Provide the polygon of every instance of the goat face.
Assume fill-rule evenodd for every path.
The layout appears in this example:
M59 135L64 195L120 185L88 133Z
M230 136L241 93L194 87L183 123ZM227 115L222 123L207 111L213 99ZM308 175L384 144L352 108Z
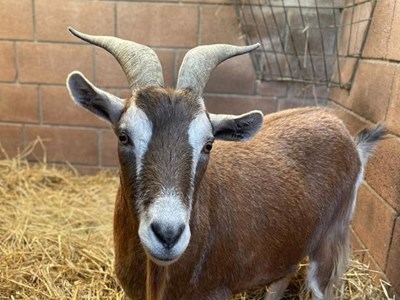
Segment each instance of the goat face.
M72 98L80 105L111 122L113 128L119 139L118 152L121 168L121 180L123 195L130 201L139 223L139 237L146 252L156 263L164 265L172 263L182 255L189 243L191 235L189 224L194 193L206 169L212 145L215 139L232 140L246 140L256 133L261 126L263 119L262 113L256 111L239 116L208 114L198 96L189 90L171 90L160 88L146 88L136 91L130 100L125 101L95 87L79 72L74 72L69 77L67 82Z
M104 48L114 55L125 71L132 91L132 97L125 101L94 86L79 72L72 72L67 79L67 85L71 95L76 103L110 122L119 140L118 152L121 168L121 188L124 198L129 201L139 225L138 235L146 252L155 263L166 265L176 261L188 246L191 236L189 223L196 189L206 169L212 144L215 139L238 141L249 139L261 128L263 117L261 112L255 111L239 116L207 114L201 94L209 75L213 68L223 60L255 49L257 45L242 47L223 45L200 46L191 50L186 56L179 72L176 90L165 89L160 64L153 50L145 46L111 37L99 37L87 35L70 29L73 34L84 40Z
M208 154L204 149L213 142L211 126L204 110L196 99L190 92L174 91L157 88L149 88L138 91L133 97L121 118L116 129L119 139L119 151L123 189L125 196L134 202L139 222L139 236L145 250L154 261L160 264L167 264L173 262L185 251L191 236L189 224L194 188L195 165L194 160L201 165L202 171L208 160ZM192 134L191 125L200 115L203 122L196 129L196 133Z
M243 139L247 137L249 129L254 129L253 125L259 126L263 116L258 113L242 116L241 122L234 122L234 117L225 116L225 122L215 116L207 113L202 102L190 90L180 91L175 91L158 88L147 88L137 92L119 121L117 132L119 136L119 155L123 185L123 189L130 199L134 199L139 221L139 237L146 251L155 262L165 265L173 262L184 252L190 241L191 233L189 224L194 193L206 169L213 141L217 138ZM238 130L245 125L246 132ZM229 131L228 125L232 127L236 131ZM219 120L219 124L211 124L215 120Z

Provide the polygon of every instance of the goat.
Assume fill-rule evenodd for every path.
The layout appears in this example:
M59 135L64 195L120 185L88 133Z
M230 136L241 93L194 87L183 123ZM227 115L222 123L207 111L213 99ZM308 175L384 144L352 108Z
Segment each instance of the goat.
M120 184L116 199L114 217L115 269L117 277L128 299L166 300L189 299L229 299L232 294L248 289L268 285L267 300L280 299L301 260L309 256L308 282L314 299L332 299L334 286L346 266L349 243L349 226L355 205L355 197L363 177L363 171L369 154L375 145L386 133L382 126L366 129L354 140L342 122L325 108L305 108L288 110L264 116L260 111L253 111L239 116L211 114L206 111L203 98L203 90L213 69L224 60L254 50L258 45L245 46L219 45L198 46L187 53L179 71L176 89L165 88L160 63L153 50L143 45L113 37L87 35L70 28L71 32L80 39L101 47L115 56L126 74L133 96L129 99L123 100L96 87L77 71L68 75L67 84L71 97L76 103L109 122L118 138L118 153L120 164Z

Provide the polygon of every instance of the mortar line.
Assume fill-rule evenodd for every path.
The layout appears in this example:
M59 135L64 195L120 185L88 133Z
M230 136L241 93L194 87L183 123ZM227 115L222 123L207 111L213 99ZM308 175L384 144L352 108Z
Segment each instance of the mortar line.
M287 98L278 98L277 101L277 105L276 103L278 113L280 111L281 111L282 106L281 102L283 101L281 100L285 101L283 100Z
M43 124L31 122L27 123L22 123L19 121L0 121L0 126L2 125L11 126L22 125L28 128L36 127L45 128L55 128L73 130L81 130L94 131L98 129L102 130L106 130L110 129L107 126L103 127L98 127L87 125L75 125L61 124L57 124L43 123Z
M68 162L69 164L57 162L52 162L47 164L51 166L60 167L71 168L71 166L74 167L91 169L100 171L104 169L105 169L108 171L114 171L118 172L119 168L120 167L116 165L116 166L111 165L100 168L98 166L94 165L90 165L79 163L72 163ZM31 163L41 163L38 161L28 161ZM118 174L114 174L117 176L118 176Z
M5 121L0 120L0 126L15 126L22 125L20 126L27 125L31 125L35 126L33 125L39 126L39 123L33 123L31 122L27 123L23 123L20 121L13 121L9 120Z
M22 83L18 82L0 82L0 87L1 85L5 85L20 84L26 86L35 86L39 84L42 86L58 87L62 87L65 88L65 83L52 83L34 82L26 82ZM129 90L129 86L127 85L126 87L116 86L112 86L102 85L101 88L108 89L122 89Z
M328 100L333 102L336 105L344 109L348 112L353 116L358 118L360 120L372 126L372 125L376 125L376 123L364 117L359 115L353 111L349 108L344 106L340 103L328 97Z
M98 129L96 130L97 136L97 152L98 156L97 161L97 165L100 169L102 166L102 154L101 139L102 141L100 129Z
M117 7L118 3L116 1L114 4L114 33L117 38L118 36L118 23L117 25L118 20L118 16Z
M97 83L96 68L96 47L93 47L92 50L92 65L93 71L92 69L93 75L93 81L95 84L99 84Z
M59 124L54 124L46 123L42 124L36 123L22 123L28 128L34 127L47 128L56 128L61 129L76 130L80 130L94 132L99 129L107 129L107 127L98 127L87 125L79 125ZM0 124L13 124L13 125L17 124L21 124L21 122L14 122L10 121L4 122L0 121Z
M392 34L393 25L395 16L397 1L395 1L394 4L392 15L390 22L389 33L390 31L389 37L386 42L385 57L386 58L388 57L389 45L391 40ZM378 3L374 4L377 5L377 4Z
M363 248L364 252L368 255L367 259L371 260L378 269L370 269L370 267L368 264L368 272L371 272L376 271L380 273L379 276L384 279L387 280L387 276L386 275L381 268L374 257L372 255L370 252L370 248L365 245L364 241L360 238L353 225L352 226L351 224L350 229L357 241ZM365 258L365 254L363 257L363 261Z
M364 241L362 241L357 232L356 232L354 227L352 223L350 225L350 232L348 233L352 234L357 241L361 246L363 252L362 262L365 258L365 253L367 253L369 252L368 248L365 244ZM354 255L355 251L354 250L352 246L352 254Z
M394 212L395 218L394 216L391 232L386 255L384 265L382 270L381 270L384 274L385 277L387 275L383 272L385 272L387 268L388 262L388 258L390 251L391 245L393 240L393 236L396 223L396 220L399 219L400 214L385 200L371 187L365 179L364 178L363 183L366 187L374 196L378 198L379 201L383 202L383 205L387 207ZM368 247L365 247L369 254L369 258L373 260L376 265L380 268L379 265L375 259L370 252ZM357 234L357 238L362 241L359 237ZM363 244L362 242L363 246L365 246L364 242Z
M346 6L339 5L335 5L333 6L329 4L326 4L322 6L319 6L319 9L324 10L328 10L330 11L333 7L337 9L344 9L359 6L368 2L371 2L371 0L366 0L361 2L352 4L352 2ZM289 4L284 6L287 8L292 9L298 9L299 7L298 5L294 4ZM282 8L282 4L268 4L269 7L278 8ZM313 5L304 5L303 4L302 9L313 9L316 7ZM254 4L249 1L245 3L240 4L244 7L246 7L254 5ZM220 3L220 5L233 5L230 3ZM216 3L207 3L208 5L212 5Z
M43 117L43 112L42 95L42 90L40 86L40 84L38 84L37 87L37 93L38 107L39 125L43 125L44 122Z
M26 148L27 144L26 146L26 127L25 125L27 124L22 124L22 142L23 148Z
M31 1L32 9L32 19L33 25L32 23L33 29L32 27L33 31L33 41L36 42L37 42L36 35L36 13L35 4L35 0L33 0Z
M279 99L280 98L276 97L275 102L275 112L278 112L279 110Z
M355 79L356 74L358 71L361 60L363 60L363 55L365 46L367 41L371 26L373 17L374 17L377 4L375 3L371 3L371 11L369 15L367 26L363 37L362 42L360 49L360 53L358 57L356 57L356 62L351 75L350 80L351 86L352 86ZM352 57L349 55L347 55L347 57Z
M398 67L396 67L393 75L391 79L391 81L389 93L389 98L388 103L386 109L384 121L387 121L387 118L392 101L392 97L394 85L395 84L396 76L398 72Z
M258 91L258 84L259 80L255 79L257 80L254 80L253 85L253 91L252 96L259 96Z
M363 182L370 192L382 202L391 212L392 213L397 217L399 214L395 208L389 203L373 188L370 185L367 181L365 177L363 181Z
M398 72L398 68L397 66L393 75L392 81L390 85L389 99L388 104L386 108L385 118L385 122L387 119L387 114L388 116L390 106L392 102L392 95L394 83L394 81ZM398 1L395 1L392 16L392 18L390 22L390 29L392 29L394 20L397 2ZM389 46L390 42L392 39L392 31L390 31L389 39L388 40L386 44L386 59L388 56Z
M74 167L91 169L100 171L104 169L108 171L114 171L118 172L119 168L119 166L115 166L111 165L100 168L96 165L91 164L75 163L70 163L72 162L66 160L65 163L54 161L45 163L51 168L52 167L61 167L71 169L71 167L76 168ZM33 164L38 164L43 163L43 161L31 159L28 159L28 163Z
M394 232L396 224L400 219L399 214L394 218L391 232L390 237L390 239L388 245L388 250L386 254L384 270L386 272L388 265L390 252L393 240Z
M205 94L204 92L204 97L214 97L233 98L231 99L240 98L246 98L265 99L275 99L278 97L274 96L263 96L256 94L242 94L224 93L220 93L206 92Z
M348 108L344 106L340 103L335 101L330 98L328 98L328 101L330 101L335 105L343 109L354 117L363 122L366 123L371 126L375 125L377 124L371 121L372 120L367 119L362 116L359 115ZM390 131L389 137L390 136L392 136L396 138L400 138L400 135L392 132ZM336 108L331 108L334 109Z
M172 74L172 86L175 87L176 87L177 81L177 77L178 67L177 67L179 51L175 49L174 51L173 49L173 63Z
M51 40L39 40L41 41L37 41L38 44L46 44L53 45L51 44L71 45L82 46L93 47L93 45L91 45L85 42L75 41L52 40ZM152 49L163 50L172 50L176 49L183 50L187 50L191 49L191 47L185 46L176 46L172 47L164 46L155 45L157 46L149 45ZM4 39L0 38L0 42L20 42L29 43L33 44L36 43L35 41L26 39Z
M203 11L203 5L199 4L198 5L198 12L197 29L197 46L200 45L201 39L201 23Z
M17 41L22 42L29 42L33 43L36 42L32 39L25 39L13 38L15 39L11 38L0 38L0 42L13 42Z
M19 69L17 53L17 45L15 40L13 43L14 59L15 73L15 77L13 82L18 83L19 83Z

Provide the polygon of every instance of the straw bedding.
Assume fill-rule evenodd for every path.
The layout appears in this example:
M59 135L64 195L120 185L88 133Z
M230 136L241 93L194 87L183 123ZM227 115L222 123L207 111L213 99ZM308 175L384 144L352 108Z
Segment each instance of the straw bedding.
M113 202L118 181L115 173L103 173L93 176L79 176L72 170L50 168L44 164L31 165L20 159L0 160L0 299L123 299L123 294L116 281L113 272L112 223ZM384 284L377 288L373 283L366 266L353 260L338 292L338 299L389 299ZM303 276L299 276L294 281L286 299L310 299L304 286ZM234 300L261 299L266 289L260 289L254 292L235 296Z

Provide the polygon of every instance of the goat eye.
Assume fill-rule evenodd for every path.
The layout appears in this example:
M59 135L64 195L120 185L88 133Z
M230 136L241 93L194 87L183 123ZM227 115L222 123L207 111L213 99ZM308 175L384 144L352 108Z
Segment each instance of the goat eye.
M210 153L210 150L211 152L213 146L212 143L213 142L207 142L203 148L203 152L202 150L203 153L208 153L206 154Z
M126 145L129 141L129 139L126 133L122 132L120 133L118 138L121 144Z

